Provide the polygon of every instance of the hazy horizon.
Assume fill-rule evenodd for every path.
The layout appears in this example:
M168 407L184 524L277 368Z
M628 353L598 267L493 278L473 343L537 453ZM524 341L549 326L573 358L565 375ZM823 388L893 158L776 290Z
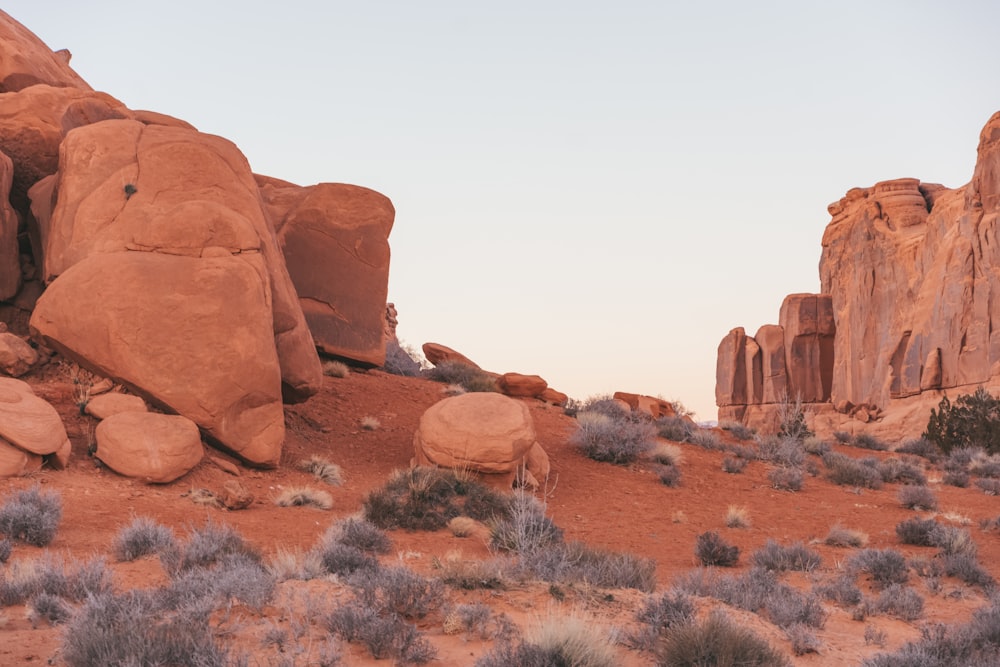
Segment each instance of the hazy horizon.
M236 142L256 172L297 183L344 182L370 187L390 197L396 208L388 295L399 311L399 337L415 348L430 340L455 348L491 371L540 374L555 388L577 398L619 390L679 399L702 420L714 419L715 347L730 329L776 323L783 296L819 290L818 265L828 206L850 189L906 176L959 188L971 179L981 127L1000 106L1000 81L992 29L1000 20L1000 5L979 0L943 6L930 2L713 4L514 2L482 7L466 3L176 3L146 7L122 2L80 3L15 0L2 8L52 47L73 52L72 66L89 84L134 108L163 112Z

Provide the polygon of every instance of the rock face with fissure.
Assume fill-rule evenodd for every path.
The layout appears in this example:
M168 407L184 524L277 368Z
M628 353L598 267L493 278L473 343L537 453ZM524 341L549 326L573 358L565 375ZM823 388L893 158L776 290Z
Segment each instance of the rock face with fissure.
M946 390L951 395L970 392L981 385L998 392L1000 383L1000 115L996 113L981 132L972 182L954 189L909 178L880 182L869 188L855 188L829 207L831 219L823 235L819 267L821 295L790 295L781 309L781 337L771 328L762 328L754 338L762 351L763 396L760 406L775 401L783 381L789 395L801 395L819 428L862 429L892 437L918 436L925 426L929 412ZM744 370L738 378L734 366L734 338L731 332L719 347L717 399L721 415L733 416L735 405L755 405L751 399L741 402L747 392ZM784 346L784 369L776 362L778 346ZM756 408L742 411L757 418L766 412Z

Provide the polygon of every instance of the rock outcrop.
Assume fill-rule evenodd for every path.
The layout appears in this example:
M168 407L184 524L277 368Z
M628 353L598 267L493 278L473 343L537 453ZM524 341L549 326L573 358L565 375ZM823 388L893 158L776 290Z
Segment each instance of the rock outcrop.
M869 188L855 188L829 207L831 219L823 235L820 274L821 294L812 299L791 295L782 307L780 322L783 334L763 329L754 337L761 350L762 406L775 400L783 383L789 395L801 394L816 426L826 430L858 428L895 437L917 436L925 427L929 411L944 394L968 393L980 385L1000 390L1000 164L1000 112L990 119L981 133L972 182L955 190L909 178L880 182ZM720 344L717 371L717 399L721 418L743 418L755 411L738 409L741 405L754 406L745 371L736 369L740 338L732 332Z
M46 84L54 86L63 86L91 90L87 83L69 67L71 55L67 50L53 52L33 33L0 9L0 93L13 92L38 84Z
M63 467L69 455L70 443L64 425L57 412L48 402L36 395L27 383L11 378L0 378L0 451L0 476L21 475L39 468L44 457L49 458L55 467Z
M99 423L95 432L97 447L95 456L111 469L123 475L140 479L148 483L168 483L184 475L200 462L204 454L198 428L195 423L182 416L133 411L120 413L110 416Z

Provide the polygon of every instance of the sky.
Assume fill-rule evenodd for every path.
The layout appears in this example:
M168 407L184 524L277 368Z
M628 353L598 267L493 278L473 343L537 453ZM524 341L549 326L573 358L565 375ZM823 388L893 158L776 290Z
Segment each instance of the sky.
M827 208L849 189L905 176L958 188L971 180L980 129L1000 106L999 2L977 0L944 3L915 0L812 2L533 1L287 2L9 0L1 7L55 49L69 48L73 67L89 84L131 107L169 114L237 143L256 172L298 183L340 182L363 185L389 196L396 208L388 295L399 311L399 338L415 348L430 340L457 349L488 370L542 375L552 387L579 399L621 390L679 400L701 420L715 419L714 388L717 345L730 329L775 323L785 294L819 291L818 264Z

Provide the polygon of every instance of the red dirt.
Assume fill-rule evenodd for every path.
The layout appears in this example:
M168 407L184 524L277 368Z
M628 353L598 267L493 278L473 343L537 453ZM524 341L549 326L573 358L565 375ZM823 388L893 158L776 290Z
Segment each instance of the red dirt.
M80 414L72 402L72 384L50 371L47 377L26 377L39 395L55 404L64 420L75 450L69 469L4 481L4 494L39 483L62 493L64 515L56 540L47 548L81 558L99 555L109 558L114 535L135 516L149 516L180 533L209 520L230 523L269 557L280 548L308 550L336 519L358 512L367 492L384 484L392 470L409 466L414 430L423 411L442 397L442 385L425 380L392 376L378 371L352 373L344 379L326 378L323 391L304 404L286 406L287 441L280 468L268 471L242 469L239 479L257 498L248 510L229 512L193 504L185 494L195 487L218 491L232 476L207 459L193 471L173 484L153 486L126 479L102 467L86 453L95 421ZM752 461L741 475L721 471L722 453L683 444L682 481L678 488L665 487L647 464L622 467L591 461L574 450L567 440L576 426L560 409L535 401L529 402L541 443L551 458L553 475L544 494L550 515L572 540L656 559L659 590L665 589L674 577L695 567L694 547L697 534L713 529L743 550L736 572L746 571L750 554L771 538L780 542L821 540L835 523L867 532L872 548L895 547L909 555L933 556L934 549L900 545L893 529L900 520L918 515L896 501L899 484L859 492L808 476L801 492L775 491L767 480L768 464ZM548 613L577 613L609 626L627 626L645 595L632 591L595 592L583 587L560 587L566 599L558 603L545 583L498 591L448 592L451 602L484 601L529 629ZM829 605L826 627L815 632L822 643L820 653L794 658L796 665L852 665L882 649L864 644L866 623L887 632L889 650L919 636L919 625L877 615L862 622L852 620L849 611ZM261 646L259 639L270 624L302 607L305 593L328 599L344 595L343 586L324 580L282 583L275 603L261 614L244 608L237 645L253 651L265 665L276 649ZM58 660L60 631L43 624L33 630L21 607L10 607L0 621L0 664L9 665ZM978 521L997 517L1000 501L974 488L960 489L931 482L943 512L956 512L972 520L969 528L979 546L981 564L1000 579L1000 543L996 532L979 530ZM419 532L392 531L393 556L419 572L432 573L434 558L459 549L465 558L485 558L491 555L481 540L454 537L449 531ZM332 511L277 507L271 500L282 488L295 485L322 486L294 464L317 453L342 466L346 481L341 487L325 487L335 498ZM914 577L914 585L926 601L924 620L959 622L987 600L983 594L954 580L946 580L943 592L935 595ZM467 665L489 649L491 642L443 631L440 612L418 624L439 651L438 665ZM112 565L119 588L155 586L165 578L157 560ZM814 543L824 560L817 573L785 577L807 588L814 579L832 577L852 551ZM791 656L790 644L779 629L751 613L729 610ZM747 529L727 529L723 518L729 505L746 507L753 525ZM371 659L359 645L344 645L348 665L385 664ZM650 665L651 655L619 649L622 665ZM43 550L16 544L12 560L36 558ZM370 432L359 425L363 417L375 417L382 425ZM839 450L858 458L873 453L837 446Z

